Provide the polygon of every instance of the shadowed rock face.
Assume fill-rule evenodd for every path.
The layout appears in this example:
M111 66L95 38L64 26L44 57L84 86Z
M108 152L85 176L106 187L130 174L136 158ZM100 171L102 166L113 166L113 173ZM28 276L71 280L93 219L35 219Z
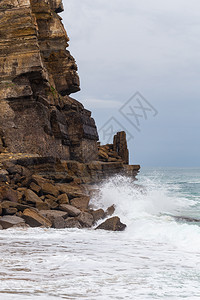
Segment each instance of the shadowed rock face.
M95 124L90 112L84 109L83 105L69 96L71 94L80 90L76 62L67 49L69 39L61 21L60 15L56 14L64 10L61 0L2 0L0 4L0 152L7 150L9 152L35 153L41 155L50 155L64 159L75 159L84 162L97 158L97 144L98 136ZM94 154L88 156L88 152Z

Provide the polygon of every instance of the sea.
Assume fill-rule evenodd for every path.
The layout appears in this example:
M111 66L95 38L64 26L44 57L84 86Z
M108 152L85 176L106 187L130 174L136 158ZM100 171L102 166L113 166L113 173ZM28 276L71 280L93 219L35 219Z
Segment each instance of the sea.
M135 300L158 299L189 299L193 300L200 299L200 168L170 168L148 169L142 168L136 183L129 178L118 175L103 182L99 187L99 192L92 198L91 205L95 208L107 208L114 204L116 209L115 213L127 227L124 232L113 232L90 229L45 229L39 228L0 230L0 300L48 300L65 299L88 300L127 299Z

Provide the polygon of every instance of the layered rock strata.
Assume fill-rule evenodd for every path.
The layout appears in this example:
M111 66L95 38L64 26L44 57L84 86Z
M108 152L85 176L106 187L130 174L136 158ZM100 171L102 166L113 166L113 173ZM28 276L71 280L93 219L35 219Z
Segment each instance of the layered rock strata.
M2 159L0 171L0 224L4 230L13 226L23 227L27 226L34 227L42 227L65 228L73 227L80 228L94 226L99 219L104 219L114 214L115 210L113 205L106 211L100 210L95 210L90 203L90 200L94 194L98 194L98 183L105 178L118 173L133 177L133 180L139 169L139 166L132 166L131 174L123 168L123 164L119 165L114 162L109 164L96 161L85 164L75 161L69 161L61 160L51 157L27 157L19 158L14 156ZM125 229L125 225L121 224L119 219L113 218L98 229L117 230Z
M63 10L62 1L47 0L43 1L32 0L20 1L0 1L0 151L33 153L45 156L50 155L64 159L75 159L83 162L97 158L97 144L98 136L95 123L91 116L91 112L85 109L82 104L69 96L71 94L80 90L76 62L67 49L69 39L60 18L57 13ZM87 155L88 151L92 153L92 157Z
M98 156L100 161L109 162L121 162L126 165L130 164L129 163L129 152L127 146L126 134L123 130L122 132L118 132L114 137L113 140L113 144L109 144L101 146L99 143L98 148Z
M75 227L80 228L93 226L101 219L107 218L115 213L114 205L104 212L101 208L95 211L89 202L93 194L98 192L96 185L106 178L119 174L131 176L134 180L140 168L138 165L130 166L125 132L116 133L112 144L101 146L98 142L98 135L94 119L91 116L91 112L84 108L82 104L69 95L80 90L80 86L76 63L67 48L69 39L58 14L63 11L62 0L0 0L0 7L0 229L6 229L11 227L38 226L43 227L64 228ZM123 230L126 226L115 216L98 228L112 230Z

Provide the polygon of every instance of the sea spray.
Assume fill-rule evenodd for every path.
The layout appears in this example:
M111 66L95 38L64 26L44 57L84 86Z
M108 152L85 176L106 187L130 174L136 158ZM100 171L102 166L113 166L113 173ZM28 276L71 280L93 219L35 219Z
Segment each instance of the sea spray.
M103 182L99 187L99 193L92 199L91 204L96 208L102 208L106 209L114 203L115 211L114 215L120 216L121 221L127 225L126 234L127 238L143 240L151 240L157 243L171 243L171 245L178 247L184 247L188 250L200 250L200 227L195 224L191 224L187 222L177 222L175 216L180 216L188 210L189 212L196 203L195 201L187 198L181 194L178 185L167 184L162 183L157 176L152 179L147 178L143 178L138 182L134 182L132 179L125 176L118 175Z
M19 299L32 300L63 299L86 300L133 300L151 300L155 299L178 300L186 299L191 300L200 299L199 283L200 279L200 245L200 231L198 226L185 221L177 222L173 215L180 215L187 212L187 216L200 216L200 189L197 181L200 176L200 170L168 170L161 170L163 174L158 172L156 176L150 171L141 173L138 182L120 176L106 181L100 187L100 195L92 200L93 206L106 208L112 204L116 205L116 212L128 225L126 230L122 232L111 232L102 230L84 229L48 229L38 228L0 230L0 257L1 267L0 278L1 282L0 293L0 298L7 300ZM187 186L182 182L187 182Z

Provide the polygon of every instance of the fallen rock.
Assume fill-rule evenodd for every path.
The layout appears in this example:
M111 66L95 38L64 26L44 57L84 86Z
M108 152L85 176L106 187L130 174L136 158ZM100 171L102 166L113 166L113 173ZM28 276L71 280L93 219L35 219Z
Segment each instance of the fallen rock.
M108 208L106 211L106 216L110 216L114 214L115 210L115 205L113 205L109 207Z
M67 195L67 194L64 193L64 194L59 195L57 199L57 202L60 204L69 204L69 199Z
M80 210L75 207L71 205L65 204L60 205L59 209L66 212L70 215L69 216L73 217L77 217L81 212Z
M83 227L91 227L93 224L94 220L93 216L89 213L85 212L81 212L77 218L77 219Z
M50 207L48 203L44 202L37 202L36 204L36 208L40 211L43 210L48 210Z
M3 210L3 214L6 215L15 215L16 214L18 210L16 208L12 207L4 209Z
M72 217L68 218L65 220L65 228L76 228L81 229L82 227L79 221L76 219Z
M22 202L24 198L24 194L26 189L23 191L22 189L22 191L18 189L17 188L18 198L18 202Z
M54 210L41 210L40 213L41 214L45 217L51 220L51 219L55 219L56 218L61 217L65 219L68 217L68 213L64 211Z
M8 176L7 178L8 172L4 169L0 169L0 182L7 182L8 178Z
M3 201L1 204L2 209L15 208L20 211L24 211L25 209L30 208L30 206L21 204L19 203L8 201Z
M50 182L52 181L43 178L42 176L37 175L33 175L32 178L34 182L35 183L39 186L44 194L48 194L52 195L56 197L58 197L59 193L59 191L57 187Z
M14 226L17 227L17 226L22 227L20 226L25 226L25 222L24 219L21 218L16 216L4 216L0 218L0 225L4 228L2 229L7 229Z
M47 197L49 198L46 198L44 202L48 205L49 208L54 209L58 208L58 206L59 206L57 202L51 198Z
M74 198L79 197L85 196L83 188L79 187L81 186L77 184L72 183L74 184L56 184L56 186L61 193L67 194L70 199Z
M0 224L0 230L3 230L3 228Z
M9 164L7 168L8 173L13 175L18 173L18 174L22 176L22 167L21 166L10 163Z
M106 215L103 209L99 209L94 211L91 211L91 215L92 214L94 221L94 223L100 220L100 219L104 219Z
M45 194L49 194L55 196L53 197L58 197L59 193L59 191L53 184L49 183L44 183L41 187L43 193Z
M32 182L30 185L30 189L38 194L39 194L40 190L41 192L41 187L36 184L37 183Z
M43 201L36 195L38 194L35 194L32 190L28 189L25 191L25 198L27 203L32 203L34 204L39 203L43 203Z
M25 209L23 213L22 217L29 226L34 227L44 226L47 227L52 227L52 224L49 219L46 218L35 210L36 209Z
M65 227L65 221L63 217L57 217L53 220L52 224L53 223L52 227L56 229L64 229Z
M12 188L4 186L2 187L0 187L0 201L4 200L8 200L14 202L18 202L18 195L17 191L12 189Z
M97 227L96 229L100 229L112 231L121 231L125 230L126 226L125 224L121 223L120 218L116 216L108 219Z
M88 196L83 196L85 197L73 198L70 202L70 204L77 208L81 210L87 209L88 207L88 206L90 199Z

